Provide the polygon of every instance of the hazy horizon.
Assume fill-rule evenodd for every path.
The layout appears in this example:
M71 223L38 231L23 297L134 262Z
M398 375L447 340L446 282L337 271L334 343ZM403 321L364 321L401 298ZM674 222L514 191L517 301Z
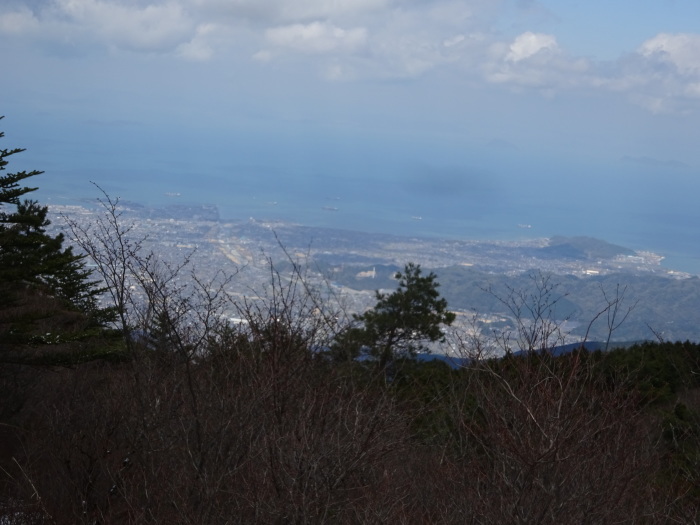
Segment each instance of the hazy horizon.
M2 148L23 147L28 151L11 159L9 170L44 169L37 197L45 201L96 196L93 180L115 195L153 205L168 202L165 192L181 192L181 201L214 203L230 218L266 215L313 225L392 233L470 238L569 235L589 235L636 249L647 249L666 255L669 267L700 274L699 209L695 201L700 189L700 29L700 4L690 1L588 3L523 0L348 1L282 0L11 0L0 7L0 44L5 52L5 80L0 88Z

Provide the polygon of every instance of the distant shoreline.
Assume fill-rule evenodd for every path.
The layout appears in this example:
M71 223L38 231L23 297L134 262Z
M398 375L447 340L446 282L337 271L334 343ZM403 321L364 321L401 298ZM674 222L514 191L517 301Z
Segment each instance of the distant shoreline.
M370 237L373 242L387 245L410 242L420 242L430 245L449 244L470 245L477 247L492 246L494 250L541 250L537 256L562 261L570 260L572 265L581 265L577 272L583 275L595 275L600 273L595 264L596 252L603 260L618 257L617 263L622 271L636 264L648 271L656 267L660 272L676 278L685 278L696 274L671 267L666 255L647 250L635 250L592 237L576 236L572 237L554 236L516 236L510 239L492 239L459 237L448 235L408 235L401 233L375 232L329 226L312 226L297 222L273 218L269 219L249 217L245 220L221 218L216 204L191 204L176 202L162 206L148 206L132 201L124 200L119 202L127 213L154 220L201 221L215 222L222 225L235 225L254 224L269 231L276 230L291 232L293 237L304 236L322 244L326 237L343 237L355 239L359 236ZM48 204L52 213L75 213L81 210L94 211L98 205L97 200L82 199L70 204ZM593 250L587 255L586 250ZM528 233L534 233L528 228Z

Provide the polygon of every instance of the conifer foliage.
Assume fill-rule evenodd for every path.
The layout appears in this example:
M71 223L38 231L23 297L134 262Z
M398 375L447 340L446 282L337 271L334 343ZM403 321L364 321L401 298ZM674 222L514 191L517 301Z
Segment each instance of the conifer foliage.
M91 271L86 268L84 256L75 254L71 247L63 248L64 234L52 236L46 230L50 223L48 217L48 207L40 204L35 200L22 198L38 188L24 185L26 180L44 172L35 170L4 173L10 156L26 151L22 148L0 149L0 288L5 298L12 297L18 290L30 288L57 297L72 307L94 316L100 313L97 307L97 298L100 292L96 282L90 280ZM0 138L4 137L4 133L0 131Z
M358 326L354 326L338 336L335 349L336 355L355 358L363 347L370 349L370 353L378 359L379 364L382 369L395 358L414 357L418 351L427 350L423 343L443 340L442 326L450 326L455 319L455 313L447 311L447 301L439 295L437 277L433 272L423 276L421 266L409 262L402 272L396 272L395 277L398 281L398 288L390 294L376 292L375 296L377 300L375 307L360 315L355 315L354 319Z

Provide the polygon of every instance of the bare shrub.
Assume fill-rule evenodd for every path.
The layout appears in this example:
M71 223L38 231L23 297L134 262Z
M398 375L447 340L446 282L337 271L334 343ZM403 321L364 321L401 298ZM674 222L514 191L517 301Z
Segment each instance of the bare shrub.
M647 423L634 399L622 385L607 386L592 370L593 364L584 353L576 353L565 359L542 354L507 358L500 363L488 362L476 364L472 371L471 386L475 410L469 419L464 419L462 428L480 465L478 476L469 485L482 497L474 498L478 505L474 513L482 517L481 522L539 523L609 523L647 515L645 492L653 454Z

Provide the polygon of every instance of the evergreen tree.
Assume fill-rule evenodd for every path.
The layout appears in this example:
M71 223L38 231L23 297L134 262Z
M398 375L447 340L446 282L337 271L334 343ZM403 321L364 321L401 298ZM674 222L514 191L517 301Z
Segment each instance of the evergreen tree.
M55 296L81 311L93 316L100 322L104 322L109 314L97 307L97 298L101 292L96 282L90 280L91 271L86 268L84 256L74 254L71 247L63 248L64 234L53 236L47 233L46 229L50 224L47 206L43 206L34 200L22 199L26 194L36 191L36 187L23 186L25 179L44 173L36 170L4 174L10 156L23 152L21 148L0 149L0 289L6 299L23 287L31 287ZM0 138L4 137L4 133L0 131Z
M447 310L447 301L438 293L439 284L434 273L423 275L420 266L409 262L404 268L403 272L397 272L395 276L399 281L398 289L390 294L376 292L377 303L374 308L361 315L353 315L358 325L347 330L338 337L334 349L336 356L347 357L356 357L362 347L367 347L378 360L380 367L384 368L397 357L414 357L418 351L425 350L424 341L435 342L443 339L442 325L450 326L457 316Z

